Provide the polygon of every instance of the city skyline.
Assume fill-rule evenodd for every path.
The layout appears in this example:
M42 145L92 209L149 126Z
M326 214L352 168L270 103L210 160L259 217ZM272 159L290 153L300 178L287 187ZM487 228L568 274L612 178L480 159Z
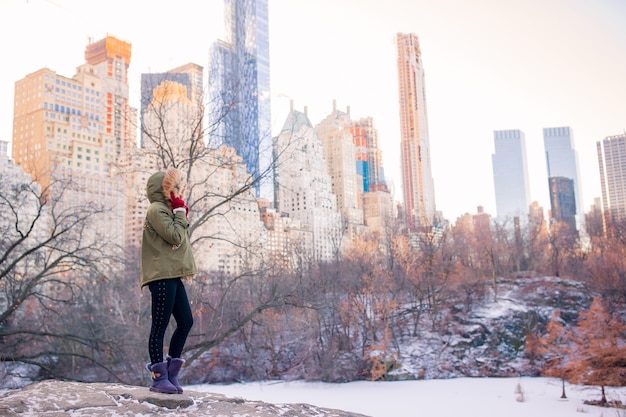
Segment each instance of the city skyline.
M626 5L615 0L603 0L590 4L581 0L519 3L482 0L469 9L461 0L401 2L379 6L372 2L322 0L314 4L301 1L269 0L270 56L272 63L272 125L279 128L287 114L290 100L294 99L296 108L306 107L314 125L326 116L333 99L341 109L349 105L355 118L372 117L379 134L386 178L395 184L395 200L401 200L399 167L400 129L396 62L394 38L398 32L413 32L420 38L426 81L431 151L437 209L452 220L466 212L475 213L478 204L495 216L495 202L490 157L493 152L492 134L495 130L520 129L526 134L532 201L537 200L547 211L549 202L542 134L543 127L571 126L574 148L579 154L585 212L601 192L595 146L596 141L624 132L626 125L625 81L626 59L620 52L626 47ZM7 0L0 5L1 35L7 40L7 56L19 57L3 68L0 87L0 139L11 140L14 82L44 66L69 78L74 73L76 63L81 62L86 38L100 39L108 33L133 44L133 60L129 74L133 107L139 108L140 74L167 70L191 62L207 67L209 46L224 33L222 2L182 0L174 10L158 1L135 12L119 0L82 2L75 0Z

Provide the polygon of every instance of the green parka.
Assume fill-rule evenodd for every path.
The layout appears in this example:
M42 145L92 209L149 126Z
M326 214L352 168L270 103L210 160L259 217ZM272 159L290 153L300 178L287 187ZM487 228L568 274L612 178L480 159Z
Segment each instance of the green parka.
M141 288L153 281L163 279L185 277L196 274L197 270L189 239L189 225L184 211L173 213L166 201L163 189L164 172L159 172L152 175L147 181L146 192L150 205L147 212L143 231L141 251Z

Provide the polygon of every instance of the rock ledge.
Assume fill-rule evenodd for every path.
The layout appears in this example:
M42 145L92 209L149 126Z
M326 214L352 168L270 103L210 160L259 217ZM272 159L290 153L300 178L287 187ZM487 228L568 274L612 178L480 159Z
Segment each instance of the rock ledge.
M272 404L256 401L249 401L239 398L230 398L221 394L187 391L180 395L170 395L151 392L149 388L110 383L85 383L54 381L44 381L29 385L20 390L8 391L0 395L0 416L83 417L92 417L149 416L154 415L196 417L203 416L272 417L276 416L303 417L367 417L360 414L302 404Z

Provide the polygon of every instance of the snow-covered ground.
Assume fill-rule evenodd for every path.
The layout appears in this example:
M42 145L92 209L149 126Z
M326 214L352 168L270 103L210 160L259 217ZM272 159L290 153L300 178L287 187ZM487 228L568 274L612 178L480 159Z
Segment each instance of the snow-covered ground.
M626 411L612 408L603 408L582 404L585 399L600 399L600 388L566 385L567 400L561 399L561 383L558 379L524 377L520 378L467 378L390 382L374 382L362 381L340 384L296 381L292 382L261 382L225 385L202 385L186 386L189 390L221 393L228 396L274 403L303 403L361 413L373 417L460 417L626 417ZM626 400L626 388L607 388L608 400Z

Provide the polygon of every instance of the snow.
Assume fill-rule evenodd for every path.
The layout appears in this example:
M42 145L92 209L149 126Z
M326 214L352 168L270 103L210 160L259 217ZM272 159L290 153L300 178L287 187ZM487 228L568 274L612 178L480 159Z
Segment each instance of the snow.
M340 384L298 381L288 382L258 382L227 385L193 385L184 388L194 391L221 393L229 397L283 404L288 403L306 403L322 407L338 409L359 413L373 417L414 417L418 416L441 417L453 416L474 417L582 417L626 417L626 411L582 404L585 399L600 400L600 388L566 385L567 399L561 399L561 380L546 378L523 377L519 378L465 378L388 382L378 382L360 381ZM607 399L624 401L626 397L626 388L607 388Z
M511 290L499 295L497 301L487 303L485 306L476 308L475 314L477 317L490 318L497 318L509 315L511 311L527 311L528 309L524 302L514 298L510 298L513 291ZM494 297L491 293L489 297Z

